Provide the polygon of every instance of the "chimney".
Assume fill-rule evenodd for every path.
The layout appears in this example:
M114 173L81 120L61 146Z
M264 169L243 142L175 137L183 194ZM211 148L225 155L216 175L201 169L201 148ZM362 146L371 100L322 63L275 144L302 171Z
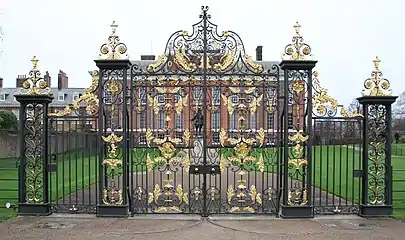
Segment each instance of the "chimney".
M68 78L66 74L66 73L61 70L59 70L58 77L58 88L59 90L63 89L67 89L68 87Z
M47 70L44 76L44 79L47 84L48 87L51 87L51 77L48 71Z
M21 88L23 84L23 82L27 79L26 75L18 75L16 79L16 86L17 88Z
M256 61L263 61L262 56L262 52L263 46L257 46L256 51Z
M3 88L3 79L4 78L0 77L0 88Z
M155 60L155 55L141 55L141 60Z

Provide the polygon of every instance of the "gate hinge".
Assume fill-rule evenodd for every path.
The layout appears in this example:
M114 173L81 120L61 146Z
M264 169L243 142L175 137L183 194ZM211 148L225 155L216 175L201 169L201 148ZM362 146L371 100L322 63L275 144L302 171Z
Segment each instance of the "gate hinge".
M364 173L364 171L362 170L353 170L353 177L357 177L358 178L363 177Z
M197 174L195 175L202 174L220 174L220 166L218 165L191 165L189 170L190 174Z

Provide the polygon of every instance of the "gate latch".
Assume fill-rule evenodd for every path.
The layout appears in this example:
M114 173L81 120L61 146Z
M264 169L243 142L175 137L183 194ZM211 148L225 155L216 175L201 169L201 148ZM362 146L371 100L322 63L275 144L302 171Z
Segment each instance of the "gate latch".
M220 174L220 166L218 165L191 165L189 170L190 174L196 174L194 175L203 174Z
M353 170L353 177L355 177L359 178L363 177L364 172L362 171L364 170L359 169L361 170Z

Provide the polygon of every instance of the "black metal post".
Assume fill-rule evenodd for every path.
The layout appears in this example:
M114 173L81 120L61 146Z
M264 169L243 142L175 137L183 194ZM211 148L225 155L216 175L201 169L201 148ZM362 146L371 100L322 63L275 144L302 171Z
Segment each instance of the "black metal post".
M103 188L107 183L104 182L104 178L105 174L104 169L102 165L102 162L106 154L105 153L105 145L102 140L103 133L105 132L104 129L104 123L105 121L103 99L103 77L104 73L100 68L99 72L98 91L99 104L98 109L98 120L97 135L98 157L98 179L99 177L98 183L99 181L98 188L98 196L97 203L101 203L102 201L102 196Z
M15 95L16 100L20 103L20 133L19 137L20 149L19 184L19 215L49 215L51 211L49 200L48 177L48 163L47 159L48 155L48 126L47 122L48 106L53 100L53 96L43 95Z
M283 140L283 177L283 198L280 215L283 218L313 218L313 206L310 198L311 182L311 169L312 138L312 88L312 71L318 61L302 60L283 60L280 64L281 69L284 70L284 114L283 123L284 127ZM303 178L294 180L289 171L289 154L290 150L289 141L288 121L289 105L289 90L293 81L306 81L302 84L306 85L307 92L302 92L299 94L305 94L306 101L296 104L303 106L304 110L304 114L300 111L298 114L305 118L305 111L309 111L303 123L299 122L298 124L307 125L299 129L303 131L302 135L308 137L307 141L300 143L306 148L302 151L307 155L305 157L307 161L306 166L302 166ZM298 189L296 184L292 184L293 180L301 186ZM297 193L299 193L300 198L297 198ZM297 116L298 121L302 120Z
M208 16L207 13L208 7L203 5L202 9L203 13L202 18L203 16L203 109L204 119L203 128L204 126L203 133L203 165L206 166L207 164L207 108L207 20ZM208 217L207 200L207 175L204 171L203 177L203 181L202 185L203 189L203 210L202 217Z
M363 160L362 196L359 215L365 217L374 217L389 216L393 214L392 197L392 179L391 152L391 137L392 129L391 106L396 100L397 96L365 96L356 99L363 105L363 124L364 128L363 145L363 150L362 154ZM380 161L382 156L385 161Z
M105 217L127 217L129 213L129 209L127 195L127 184L128 172L126 168L128 159L127 153L128 149L127 141L128 137L127 131L128 126L127 121L126 91L127 87L127 71L132 65L129 60L94 60L99 70L100 74L99 83L99 100L99 138L98 140L100 145L99 156L100 173L104 172L104 170L112 171L117 171L113 165L104 165L103 163L106 158L104 149L106 146L102 138L114 132L112 131L103 137L104 127L106 123L103 118L105 103L103 103L104 88L106 83L112 80L108 78L107 72L113 75L115 81L120 81L122 91L116 94L121 94L123 99L122 116L118 118L122 124L122 136L122 141L119 142L122 152L121 158L122 160L121 167L123 180L120 185L115 183L116 179L111 179L114 183L115 186L108 186L109 182L107 180L107 186L104 182L105 178L110 176L100 176L99 182L100 182L99 192L100 196L100 200L97 206L97 210L98 216ZM115 79L121 75L122 73L122 79ZM118 176L112 178L119 178L119 174Z

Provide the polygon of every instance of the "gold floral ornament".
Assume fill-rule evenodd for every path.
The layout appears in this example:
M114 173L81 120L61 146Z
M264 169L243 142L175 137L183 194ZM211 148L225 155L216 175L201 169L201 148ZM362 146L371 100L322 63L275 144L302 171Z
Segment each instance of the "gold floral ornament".
M184 157L181 151L177 151L180 149L175 147L182 142L182 139L174 137L174 138L169 135L162 139L156 138L153 135L152 131L149 128L146 133L147 146L152 148L152 143L156 144L159 151L159 155L155 157L151 157L148 152L146 161L147 169L148 171L152 171L154 167L158 166L167 165L177 165L181 163L187 173L189 171L190 163L190 157L187 153ZM187 147L190 141L190 133L188 129L185 129L184 140L186 147Z
M122 161L119 156L117 143L122 142L123 138L122 136L118 136L113 132L106 136L102 136L103 141L109 145L107 148L107 158L104 159L102 163L106 168L110 168L110 172L108 176L110 179L110 186L103 189L102 200L104 204L109 205L113 204L116 205L122 205L123 201L122 189L117 187L114 179L117 175L116 168L121 167L122 165Z
M35 55L31 61L32 63L32 68L29 73L29 77L23 82L22 87L19 92L24 95L49 95L51 94L51 90L47 85L47 83L44 78L41 77L41 73L40 72L37 68L38 62L40 60L38 60Z
M118 26L113 20L113 22L110 26L112 30L112 31L108 39L107 43L103 44L100 49L100 53L98 59L103 60L115 60L128 59L129 57L127 53L127 47L124 43L120 42L120 38L116 35L116 30Z
M103 141L110 144L107 149L107 154L108 158L104 159L102 164L106 166L108 166L112 169L114 169L122 164L122 160L121 159L120 160L117 152L118 146L115 144L120 142L124 139L122 138L124 137L115 135L115 133L112 133L106 137L102 136Z
M247 138L242 136L238 138L232 138L228 137L225 129L221 129L220 134L220 143L222 147L228 146L233 146L234 151L234 155L228 156L229 157L222 156L220 162L220 169L222 173L227 166L228 168L232 164L241 166L247 163L252 164L252 163L256 165L260 172L264 172L264 158L261 152L258 157L249 156L251 152L252 146L257 145L258 147L262 147L265 141L265 136L263 127L261 128L255 137Z
M302 166L306 166L308 162L304 155L304 150L303 143L305 143L309 138L309 136L304 136L299 132L298 132L292 136L289 136L289 140L293 142L294 143L294 147L292 149L292 153L293 157L289 157L288 163L289 165L298 169Z
M285 48L283 56L282 54L282 59L285 60L307 60L308 57L312 57L311 51L311 47L306 43L304 43L304 39L303 38L300 34L301 26L297 21L294 26L295 32L295 36L293 36L292 41L294 43L288 44Z
M388 79L383 78L383 75L381 69L380 71L380 66L381 60L380 60L377 55L373 61L374 65L374 68L371 74L371 78L366 79L364 82L364 88L362 91L362 95L365 96L390 96L392 95L392 91L390 88L390 83Z
M163 180L163 188L158 184L155 185L153 192L148 193L148 204L152 207L154 212L182 212L183 207L189 204L188 193L184 191L182 185L180 184L176 187L174 187L172 178L167 180Z

